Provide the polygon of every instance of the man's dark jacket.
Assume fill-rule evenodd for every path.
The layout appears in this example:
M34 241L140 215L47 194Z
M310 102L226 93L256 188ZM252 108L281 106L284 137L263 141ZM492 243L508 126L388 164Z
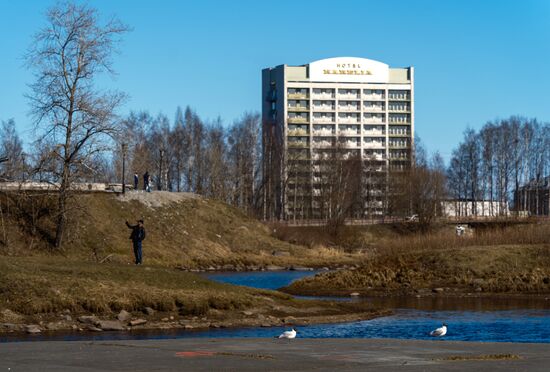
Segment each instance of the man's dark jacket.
M144 228L139 226L139 224L137 225L130 225L127 221L126 223L128 227L128 228L132 229L131 235L130 235L129 239L130 239L134 242L140 242L144 240L146 235L145 233L145 229Z

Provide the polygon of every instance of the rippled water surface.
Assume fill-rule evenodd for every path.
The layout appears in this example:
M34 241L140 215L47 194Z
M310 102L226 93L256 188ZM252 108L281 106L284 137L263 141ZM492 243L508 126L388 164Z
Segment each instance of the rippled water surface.
M440 326L443 321L448 324L448 334L441 339L447 340L501 342L539 342L550 343L550 301L543 298L450 298L438 297L408 298L380 298L340 299L350 301L368 301L376 306L394 309L394 315L366 321L347 323L304 326L298 328L298 337L317 338L381 338L430 339L429 331ZM153 339L192 337L275 337L285 329L281 327L259 328L219 329L211 329L203 331L183 330L153 330L134 332L71 333L67 334L43 334L31 337L9 336L0 337L0 341L65 340L98 340ZM315 274L310 271L280 271L274 272L224 273L204 274L213 280L234 284L260 288L275 289L282 287L299 278Z
M443 321L448 324L448 332L444 339L449 340L506 342L550 342L550 301L542 298L453 298L435 297L415 298L374 298L358 299L354 301L368 301L376 306L394 309L394 315L361 322L304 326L299 328L299 337L326 338L344 338L348 337L367 338L431 339L429 331L440 326ZM311 272L280 272L232 273L220 273L208 275L211 279L235 284L272 289L280 288L302 277L315 274ZM248 329L232 329L212 330L195 334L200 337L272 337L281 329L265 328L252 328Z

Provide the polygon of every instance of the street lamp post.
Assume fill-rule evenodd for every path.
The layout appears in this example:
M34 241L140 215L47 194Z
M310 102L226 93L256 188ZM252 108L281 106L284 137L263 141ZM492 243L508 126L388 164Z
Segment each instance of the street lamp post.
M127 145L126 143L122 143L122 185L122 193L124 196L125 192L125 158L127 150Z
M163 169L162 169L164 157L165 150L162 147L160 150L160 155L159 174L158 187L159 191L162 190L162 182L163 174L162 176Z

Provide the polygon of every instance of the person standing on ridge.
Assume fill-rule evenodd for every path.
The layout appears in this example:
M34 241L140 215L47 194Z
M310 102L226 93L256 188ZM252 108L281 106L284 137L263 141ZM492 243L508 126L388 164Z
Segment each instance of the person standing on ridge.
M125 222L128 228L132 229L131 236L128 238L132 240L135 259L135 265L142 265L142 242L145 238L146 235L144 227L144 222L141 218L136 225L130 225L128 221Z
M150 192L150 187L149 183L150 181L150 177L148 172L147 170L143 176L144 186L143 184L144 190L145 191Z
M134 190L137 191L138 191L138 187L139 177L137 173L138 172L134 173Z

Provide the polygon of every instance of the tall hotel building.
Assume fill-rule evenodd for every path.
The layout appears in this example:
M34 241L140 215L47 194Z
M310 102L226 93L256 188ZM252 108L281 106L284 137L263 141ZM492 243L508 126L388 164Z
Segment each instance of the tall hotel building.
M414 67L392 68L381 62L362 58L338 57L316 61L302 66L282 65L262 70L262 109L264 148L266 162L264 172L271 172L271 178L277 180L271 187L272 209L277 209L272 214L280 218L321 218L319 197L322 191L318 182L321 178L323 159L330 160L335 149L339 149L343 156L361 160L363 164L362 178L372 181L373 177L378 179L377 187L372 187L372 182L365 182L364 193L370 193L358 217L380 216L386 212L388 194L383 181L387 176L389 169L403 169L410 163L414 134Z

